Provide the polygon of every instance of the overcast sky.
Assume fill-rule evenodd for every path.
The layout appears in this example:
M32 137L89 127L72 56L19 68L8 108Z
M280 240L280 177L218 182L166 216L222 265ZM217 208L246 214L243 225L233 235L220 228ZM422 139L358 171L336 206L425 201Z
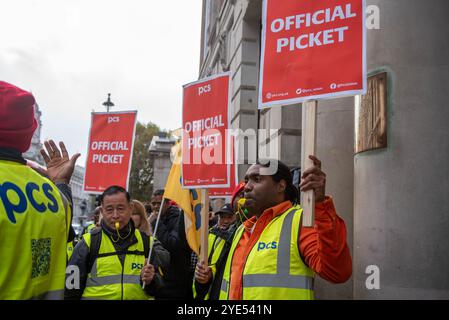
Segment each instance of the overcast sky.
M198 76L201 28L201 0L156 1L142 0L117 1L113 0L0 0L0 80L6 81L33 92L41 110L43 123L41 139L51 138L65 142L70 154L81 152L83 157L76 163L84 167L90 123L90 113L106 111L102 104L110 93L115 106L111 111L126 110L138 110L138 121L156 123L161 129L173 129L181 127L182 85L196 80Z

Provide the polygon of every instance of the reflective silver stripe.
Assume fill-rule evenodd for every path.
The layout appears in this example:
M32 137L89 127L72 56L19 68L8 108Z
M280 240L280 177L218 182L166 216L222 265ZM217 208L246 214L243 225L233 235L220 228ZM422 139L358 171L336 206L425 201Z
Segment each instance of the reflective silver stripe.
M92 278L96 278L97 274L97 259L95 259L94 264L93 262L92 268L90 272L90 274Z
M288 276L290 272L291 243L292 223L295 214L298 210L291 210L287 215L284 220L281 230L278 247L277 266L277 276Z
M123 283L132 284L136 284L140 285L140 275L123 275Z
M86 283L86 287L90 287L108 285L118 284L122 283L122 276L120 275L113 275L109 276L98 277L92 278L88 278ZM140 285L140 275L123 275L123 283L132 284L136 284Z
M276 274L253 274L249 275L243 275L243 288L254 287L271 287L284 288L301 289L305 289L312 290L314 281L313 277L304 276L298 275L294 275L280 276Z
M227 293L228 291L228 282L224 279L222 279L221 290Z
M41 294L37 296L31 298L31 300L63 300L64 298L64 290L56 290L54 291L49 291Z

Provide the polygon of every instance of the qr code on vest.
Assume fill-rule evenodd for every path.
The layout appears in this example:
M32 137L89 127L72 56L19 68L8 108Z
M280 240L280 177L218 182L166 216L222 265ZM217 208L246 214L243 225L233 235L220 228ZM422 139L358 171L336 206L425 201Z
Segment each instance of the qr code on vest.
M32 279L40 276L44 276L48 274L50 270L51 246L51 238L46 238L42 239L31 239L32 257Z

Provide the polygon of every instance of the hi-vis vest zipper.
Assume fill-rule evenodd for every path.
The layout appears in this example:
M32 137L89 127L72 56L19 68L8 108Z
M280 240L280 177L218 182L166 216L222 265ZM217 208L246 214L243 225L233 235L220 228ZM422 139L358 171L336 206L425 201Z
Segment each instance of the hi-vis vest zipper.
M68 228L71 213L67 200L63 199L57 187L48 179L41 176L32 169L22 164L4 160L0 160L0 262L2 266L0 270L0 299L29 299L33 298L46 299L63 299L64 294Z
M81 299L130 300L148 300L152 298L144 292L141 286L140 279L140 274L145 262L145 258L143 240L139 230L136 229L134 233L138 242L129 247L126 254L123 265L122 265L112 242L108 236L102 231L102 237L97 259L93 263L92 269L88 275L86 286ZM82 236L90 249L91 243L91 233L87 233Z
M294 206L282 214L274 218L264 229L258 241L250 251L245 263L242 282L243 286L242 295L243 300L309 300L314 298L313 287L314 273L302 260L299 253L298 242L302 210L299 206ZM235 234L225 268L220 294L220 300L229 300L229 292L232 260L236 247L244 232L244 228L242 224Z

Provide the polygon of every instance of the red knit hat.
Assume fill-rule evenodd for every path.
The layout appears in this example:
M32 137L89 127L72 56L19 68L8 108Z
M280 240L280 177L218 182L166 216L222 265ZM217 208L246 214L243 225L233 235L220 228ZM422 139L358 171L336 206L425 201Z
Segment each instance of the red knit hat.
M239 193L243 191L246 184L245 182L240 182L234 189L232 194L231 207L233 204L235 199Z
M34 110L35 100L32 94L6 82L0 81L0 147L5 147L15 149L23 153L29 149L33 134L38 125L34 115Z

